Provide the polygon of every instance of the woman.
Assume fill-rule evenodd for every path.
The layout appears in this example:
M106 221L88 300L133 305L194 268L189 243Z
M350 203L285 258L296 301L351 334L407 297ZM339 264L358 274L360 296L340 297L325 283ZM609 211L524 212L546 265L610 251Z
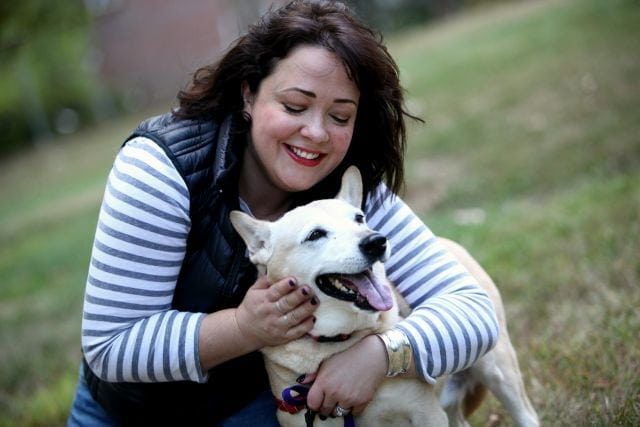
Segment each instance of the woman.
M384 376L405 372L433 383L437 376L463 369L490 349L497 339L497 325L490 301L470 275L441 247L427 228L395 194L402 186L405 133L403 99L396 65L376 34L355 19L341 2L299 0L268 13L229 49L217 64L199 69L190 87L179 94L180 107L172 113L144 121L119 152L110 175L98 223L87 284L82 329L84 362L69 425L95 425L177 423L184 425L278 425L258 349L304 336L313 326L313 313L318 303L308 286L289 278L273 284L259 278L245 256L245 247L228 222L229 211L240 208L261 219L274 219L295 206L314 199L334 196L345 167L356 164L362 173L367 197L364 208L369 225L388 236L394 251L387 265L389 275L414 310L384 341L373 335L323 363L309 391L307 405L323 417L362 412ZM403 362L388 359L388 346L400 343L405 350ZM280 317L292 311L297 322L283 323ZM299 380L310 384L313 375Z

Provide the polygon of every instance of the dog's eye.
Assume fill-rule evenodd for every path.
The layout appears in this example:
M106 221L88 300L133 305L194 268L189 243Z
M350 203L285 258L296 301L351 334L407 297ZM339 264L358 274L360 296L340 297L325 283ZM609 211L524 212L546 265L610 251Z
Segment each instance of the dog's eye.
M364 223L364 215L360 214L356 214L355 216L355 220L356 222L361 224Z
M306 241L315 241L327 236L327 231L319 228L312 230L309 234L306 239Z

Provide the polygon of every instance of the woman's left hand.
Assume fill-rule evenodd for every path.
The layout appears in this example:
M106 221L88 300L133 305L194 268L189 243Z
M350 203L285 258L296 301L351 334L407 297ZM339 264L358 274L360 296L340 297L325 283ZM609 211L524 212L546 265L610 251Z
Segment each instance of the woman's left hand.
M387 368L386 350L381 340L372 334L345 351L334 355L322 363L307 396L307 405L313 410L325 416L333 415L337 405L345 409L350 409L352 414L359 415L371 400L385 376Z

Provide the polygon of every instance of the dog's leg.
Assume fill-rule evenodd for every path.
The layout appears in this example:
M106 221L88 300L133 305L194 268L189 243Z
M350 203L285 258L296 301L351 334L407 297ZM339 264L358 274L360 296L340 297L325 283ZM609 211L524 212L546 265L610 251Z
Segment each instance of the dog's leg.
M449 427L468 427L469 425L466 420L465 413L463 409L465 397L474 386L474 382L471 374L469 370L465 370L449 376L445 381L440 396L440 404L444 409L447 415Z
M526 394L513 348L507 339L465 371L459 372L447 378L440 395L440 403L447 414L450 427L465 427L469 426L466 419L476 408L484 397L487 389L492 392L505 408L517 426L524 427L534 427L539 426L538 417Z
M490 390L502 404L510 415L517 426L524 427L539 427L539 419L529 400L525 390L514 349L508 340L504 340L496 348L481 359L470 369L474 378L476 378Z
M447 239L439 238L440 242L459 260L476 279L492 300L501 328L500 336L495 348L484 356L464 373L456 374L446 382L441 397L450 418L450 425L464 425L461 420L472 411L464 407L464 396L474 392L479 382L487 387L498 399L504 406L518 426L539 426L538 417L527 396L524 387L515 351L509 338L503 304L499 292L492 279L473 257L461 246Z

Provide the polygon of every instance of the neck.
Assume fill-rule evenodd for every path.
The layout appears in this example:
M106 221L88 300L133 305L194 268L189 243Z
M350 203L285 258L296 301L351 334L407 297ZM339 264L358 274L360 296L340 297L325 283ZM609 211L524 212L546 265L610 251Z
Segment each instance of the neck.
M266 220L275 220L279 218L289 209L291 202L291 194L276 187L267 179L260 166L255 164L249 164L251 156L245 155L240 175L239 184L239 195L248 205L252 213L256 218Z
M270 192L268 186L262 185L264 183L249 183L240 178L239 193L241 198L246 202L255 218L272 221L281 217L288 209L290 205L290 200L287 193L279 194L275 192Z

